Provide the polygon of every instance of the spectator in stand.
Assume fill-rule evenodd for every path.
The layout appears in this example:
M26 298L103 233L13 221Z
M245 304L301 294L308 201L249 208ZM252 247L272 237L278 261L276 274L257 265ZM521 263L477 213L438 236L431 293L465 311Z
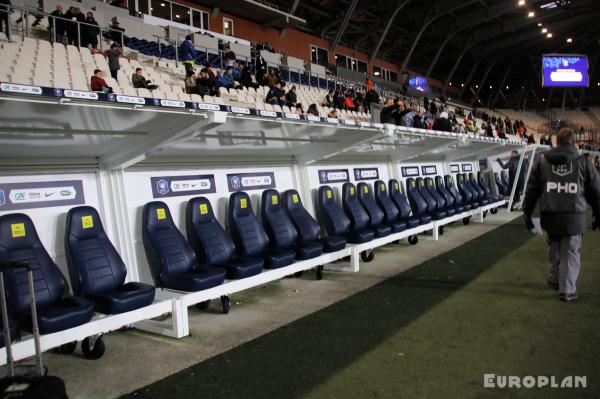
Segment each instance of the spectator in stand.
M452 127L450 122L448 118L448 113L446 112L441 112L439 116L435 121L433 125L433 130L449 132L452 132Z
M239 70L239 65L236 63L234 63L232 67L231 65L232 75L232 77L235 82L240 83L241 75L240 68Z
M196 81L196 77L194 73L192 72L186 72L186 77L184 80L186 94L199 94Z
M307 108L306 114L314 115L315 116L319 116L318 109L317 110L317 105L313 103L314 104L310 104L308 110Z
M365 96L364 107L364 111L366 112L370 111L370 105L373 104L378 104L379 102L379 96L375 89L371 88L372 89L368 90Z
M274 105L285 105L285 100L286 100L284 91L281 87L281 83L277 82L271 87L266 97L265 102Z
M534 144L536 143L535 138L533 134L531 134L527 136L527 133L526 135L527 139L527 143L530 144Z
M410 109L404 101L400 100L397 101L399 106L397 113L393 116L395 116L395 124L399 126L403 126L403 120L405 115L410 112Z
M82 45L83 37L85 31L85 27L83 23L84 23L86 18L85 14L82 13L79 7L75 7L75 18L78 23L75 26L75 46L80 47L78 46Z
M431 101L430 106L430 113L435 116L438 112L438 109L436 104L435 101Z
M267 64L264 58L259 54L256 58L255 65L256 69L255 78L258 85L266 85L265 78L266 73L267 75Z
M109 93L113 92L112 86L111 88L102 77L102 71L98 69L94 69L94 74L91 78L90 86L92 91L96 92Z
M273 69L269 69L266 79L268 83L268 85L272 87L273 86L278 82L277 76L275 74Z
M303 107L301 103L297 103L295 107L295 113L299 115L305 115L305 113Z
M297 104L297 100L296 87L295 85L292 85L291 89L286 93L285 98L285 105L286 105L291 108Z
M334 100L334 92L333 90L329 90L328 94L326 96L325 101L326 102L322 105L330 107L333 106Z
M344 101L344 109L351 111L355 111L357 107L353 100L351 92L346 92L346 93Z
M77 37L77 30L76 15L76 11L74 6L70 6L64 15L64 18L69 20L65 22L65 26L67 37L67 44L75 45Z
M49 25L50 39L51 42L63 43L66 29L65 24L66 21L64 20L65 16L63 12L64 8L62 5L58 4L55 9L48 18Z
M180 57L185 68L186 74L191 71L194 72L195 68L195 61L197 57L197 54L195 50L193 42L192 43L193 38L193 34L188 34L181 46L181 52Z
M107 58L110 72L113 79L117 80L118 70L120 69L119 58L121 55L121 51L119 45L116 43L111 44L109 51L108 49L105 54Z
M143 72L141 68L136 68L135 72L132 76L132 83L134 88L143 88L147 89L151 91L158 88L158 85L152 84L151 85L151 81L145 79L144 75L143 77Z
M423 113L420 111L414 115L413 118L413 124L412 126L416 128L426 128L423 121Z
M202 69L200 73L198 78L196 79L196 83L197 91L199 95L207 95L214 96L218 94L216 85L215 80L210 78L207 69Z
M12 11L11 4L10 0L0 0L0 31L1 33L3 26L6 30L6 36L8 41L10 41L10 32L9 19L9 15Z
M337 119L338 118L338 114L336 109L334 109L330 111L328 115L328 118L333 118Z
M494 137L492 125L491 123L488 123L485 130L486 136L490 137Z
M95 19L92 12L88 12L85 20L85 24L81 24L82 36L82 47L88 47L97 48L98 42L98 36L100 32L97 21Z
M216 75L212 69L212 67L208 61L205 65L205 71L207 74L208 78L213 79L211 80L216 81L217 76Z
M218 86L220 87L224 87L228 89L233 88L235 87L235 83L232 76L231 67L228 67L225 72L224 74L223 71L219 71L217 79Z
M110 28L111 39L115 42L119 44L119 46L125 45L124 44L124 34L125 30L121 27L117 19L117 17L113 17L111 21L112 23L109 28Z
M247 87L247 88L252 87L256 89L259 86L252 81L252 77L249 70L243 62L239 64L240 78L239 80L242 86Z
M236 56L235 53L231 50L229 46L226 46L224 49L223 59L225 67L233 67L236 60Z
M382 108L380 114L380 123L393 124L395 123L395 118L394 114L398 111L399 106L397 102L390 98L386 100L385 107Z

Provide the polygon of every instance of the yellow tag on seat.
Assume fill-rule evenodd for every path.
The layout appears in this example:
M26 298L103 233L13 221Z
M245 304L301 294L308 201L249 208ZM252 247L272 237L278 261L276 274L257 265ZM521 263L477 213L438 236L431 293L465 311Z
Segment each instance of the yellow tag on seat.
M297 203L299 202L299 198L297 194L293 194L292 199L293 199L293 203Z
M385 184L381 184L381 190L385 192L386 190Z
M24 223L17 223L15 224L11 224L11 228L12 238L26 237L26 232L25 230Z
M396 182L395 185L395 189L398 190L399 188L399 183Z
M421 181L421 186L424 186L424 181Z
M204 203L199 205L200 214L203 215L208 214L208 207L206 203Z
M240 208L243 209L247 208L247 202L246 198L242 198L241 200L240 198Z
M156 210L157 218L158 220L162 220L166 219L166 212L164 208L157 208Z
M368 193L369 191L368 186L364 186L363 189L364 193Z
M350 195L354 195L355 194L355 190L354 187L350 187Z
M273 195L272 198L272 203L273 205L277 205L278 203L278 197L277 195Z
M82 226L83 229L93 228L94 227L93 222L93 217L90 215L86 216L82 216L81 218Z
M327 198L330 199L332 198L332 192L333 191L329 190L327 192Z
M412 181L412 187L416 187L416 182L414 181Z

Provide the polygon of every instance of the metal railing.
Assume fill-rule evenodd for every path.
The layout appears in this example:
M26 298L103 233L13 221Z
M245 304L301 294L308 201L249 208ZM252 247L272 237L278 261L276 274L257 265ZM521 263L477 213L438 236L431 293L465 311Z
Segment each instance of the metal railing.
M27 37L34 36L33 26L29 27L29 15L33 15L37 22L47 18L49 22L49 34L48 39L53 42L57 42L57 36L60 35L57 31L56 26L63 24L65 30L61 33L66 33L63 37L67 36L67 44L71 44L69 36L67 32L70 26L76 26L76 37L73 37L72 43L78 47L81 47L82 41L82 34L87 29L97 29L98 33L92 36L99 37L97 44L100 50L103 51L103 32L117 32L120 36L120 45L124 48L125 40L125 30L102 27L98 24L94 24L51 15L40 10L27 7L14 5L10 6L6 5L0 5L0 12L5 12L10 15L16 12L20 14L21 23L16 25L12 24L9 15L7 26L7 31L19 33L22 42ZM93 43L89 43L93 48Z

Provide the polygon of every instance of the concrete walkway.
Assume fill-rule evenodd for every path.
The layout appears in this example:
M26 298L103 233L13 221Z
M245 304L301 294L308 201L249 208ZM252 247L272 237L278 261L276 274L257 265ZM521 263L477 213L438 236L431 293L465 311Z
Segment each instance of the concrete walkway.
M437 243L421 236L418 245L411 246L404 242L377 249L374 262L361 264L361 272L355 273L325 272L323 280L317 282L313 272L306 272L302 278L289 278L231 296L231 312L227 315L220 314L220 302L215 300L207 311L190 310L190 336L179 340L146 333L135 330L108 334L104 338L107 348L105 356L97 361L85 360L79 348L74 355L45 354L45 361L51 374L60 376L66 381L69 398L109 398L116 397L142 387L253 339L370 287L386 279L465 243L519 216L518 213L507 214L505 210L501 210L495 215L488 215L484 224L472 223L468 226L458 223L446 227L445 233Z

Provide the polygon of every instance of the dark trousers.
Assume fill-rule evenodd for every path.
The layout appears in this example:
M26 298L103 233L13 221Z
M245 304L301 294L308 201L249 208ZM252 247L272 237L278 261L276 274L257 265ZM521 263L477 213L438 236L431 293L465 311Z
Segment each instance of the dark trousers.
M0 31L2 31L2 27L5 26L6 32L6 36L9 41L10 39L10 30L9 23L8 14L1 14L0 17Z
M111 75L113 79L117 80L118 72L119 69L114 69L116 70L110 70Z

